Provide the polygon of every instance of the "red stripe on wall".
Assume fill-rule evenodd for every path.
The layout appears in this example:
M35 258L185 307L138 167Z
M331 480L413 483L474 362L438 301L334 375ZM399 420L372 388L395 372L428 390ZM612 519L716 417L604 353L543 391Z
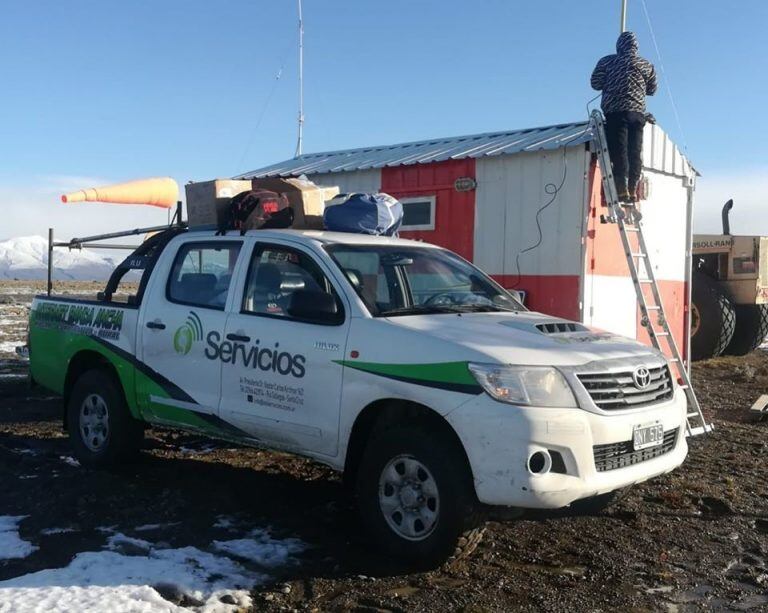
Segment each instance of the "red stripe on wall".
M525 305L532 310L580 322L579 293L580 280L578 275L524 275L519 278L515 275L491 275L504 288L526 291Z
M421 240L439 245L451 250L471 261L473 257L473 247L475 208L475 191L457 192L454 187L455 179L462 177L475 178L475 159L463 159L425 164L383 168L381 175L381 190L397 198L404 198L416 196L436 196L435 223L435 230L401 231L400 236L407 239Z

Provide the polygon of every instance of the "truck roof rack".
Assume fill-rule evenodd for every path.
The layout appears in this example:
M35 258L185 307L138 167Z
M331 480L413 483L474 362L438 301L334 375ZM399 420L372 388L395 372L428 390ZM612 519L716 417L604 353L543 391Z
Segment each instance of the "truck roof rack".
M144 234L163 232L172 229L176 231L187 229L187 222L182 220L182 204L178 202L173 218L167 224L88 236L77 238L73 238L68 241L54 241L54 228L48 228L47 295L51 295L53 285L52 281L53 267L53 248L60 248L77 249L88 248L127 250L136 251L141 245L132 244L98 243L101 241ZM127 263L123 261L110 278L110 282L119 268L124 268L123 275L126 270L123 265Z

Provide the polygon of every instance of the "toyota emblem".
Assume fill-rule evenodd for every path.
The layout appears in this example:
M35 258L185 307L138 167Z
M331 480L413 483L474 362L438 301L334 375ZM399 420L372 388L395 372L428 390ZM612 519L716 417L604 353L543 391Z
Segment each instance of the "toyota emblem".
M634 370L633 375L633 379L635 387L640 390L645 389L650 385L651 379L651 374L648 368L644 366L640 366Z

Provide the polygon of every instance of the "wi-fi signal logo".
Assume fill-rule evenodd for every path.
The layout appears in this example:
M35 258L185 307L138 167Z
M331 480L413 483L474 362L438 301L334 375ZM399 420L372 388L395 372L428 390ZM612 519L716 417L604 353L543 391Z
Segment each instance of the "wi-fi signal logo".
M194 342L201 341L203 337L203 328L202 323L199 317L194 311L190 311L189 315L186 320L176 331L173 338L173 345L176 352L181 355L185 355L189 353Z

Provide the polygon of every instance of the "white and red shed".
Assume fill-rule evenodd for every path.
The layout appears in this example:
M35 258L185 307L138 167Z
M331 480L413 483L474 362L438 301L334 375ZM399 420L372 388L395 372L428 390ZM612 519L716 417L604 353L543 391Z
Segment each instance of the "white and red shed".
M601 192L600 168L590 148L593 138L587 122L302 155L237 177L241 178L306 176L319 185L338 185L342 192L386 192L404 202L405 217L401 236L443 245L472 261L506 287L525 291L527 307L647 341L640 322L636 298L616 224L600 224L600 215L606 211ZM687 356L687 339L693 194L696 171L659 126L649 124L645 129L644 164L644 198L641 204L646 240L673 333Z

